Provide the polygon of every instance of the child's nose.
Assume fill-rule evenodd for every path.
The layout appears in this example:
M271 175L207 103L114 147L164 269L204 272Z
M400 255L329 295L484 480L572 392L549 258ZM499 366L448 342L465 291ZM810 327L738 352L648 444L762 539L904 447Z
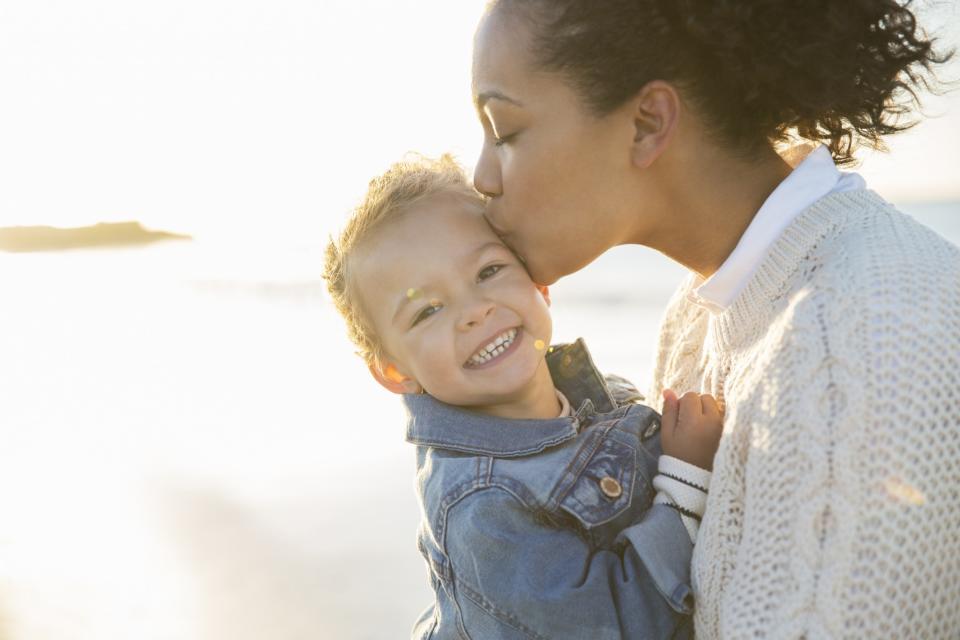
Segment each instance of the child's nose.
M460 319L459 328L462 330L468 330L480 325L494 312L495 306L490 300L480 300L472 303L463 309Z

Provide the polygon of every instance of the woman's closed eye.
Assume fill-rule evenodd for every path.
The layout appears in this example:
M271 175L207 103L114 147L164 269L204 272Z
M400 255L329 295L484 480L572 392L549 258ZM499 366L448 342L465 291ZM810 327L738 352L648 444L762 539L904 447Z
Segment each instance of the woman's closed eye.
M495 147L499 147L512 141L516 136L518 131L514 130L514 132L509 134L504 134L503 132L506 127L498 127L492 117L488 115L486 121L485 128L492 139Z
M494 144L496 147L500 147L511 142L516 138L517 133L501 136L494 136Z

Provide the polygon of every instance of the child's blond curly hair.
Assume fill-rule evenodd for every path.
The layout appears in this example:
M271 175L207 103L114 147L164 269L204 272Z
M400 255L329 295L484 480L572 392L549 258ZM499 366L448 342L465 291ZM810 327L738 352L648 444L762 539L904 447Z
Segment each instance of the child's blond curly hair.
M392 165L385 173L370 181L365 197L353 211L339 236L330 240L326 248L323 275L335 306L346 322L349 336L359 349L358 354L370 365L382 371L384 353L382 345L363 311L356 284L351 276L350 262L353 251L387 221L395 218L427 198L446 193L462 195L482 203L484 199L474 189L462 167L448 153L435 160L415 153Z

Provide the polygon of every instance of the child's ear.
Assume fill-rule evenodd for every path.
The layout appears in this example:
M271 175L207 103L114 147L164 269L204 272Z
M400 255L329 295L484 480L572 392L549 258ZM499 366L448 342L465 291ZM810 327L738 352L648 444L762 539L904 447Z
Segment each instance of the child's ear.
M544 285L536 285L538 290L539 290L546 302L549 307L551 302L548 286Z
M371 363L367 365L371 374L378 383L389 391L396 394L420 393L423 389L416 380L400 372L393 363L386 363L381 371L375 364Z

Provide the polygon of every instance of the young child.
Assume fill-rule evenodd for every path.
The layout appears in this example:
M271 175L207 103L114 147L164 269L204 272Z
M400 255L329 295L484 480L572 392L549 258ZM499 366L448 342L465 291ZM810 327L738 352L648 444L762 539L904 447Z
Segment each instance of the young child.
M423 516L417 543L427 564L436 599L414 626L413 638L670 638L691 636L689 564L722 426L722 413L712 397L689 393L681 399L667 391L662 422L627 381L599 375L582 341L552 348L548 290L532 282L524 267L483 219L484 203L453 159L445 158L403 161L375 180L339 238L327 247L325 273L329 289L376 381L402 396L408 410L407 440L417 445L417 485Z

